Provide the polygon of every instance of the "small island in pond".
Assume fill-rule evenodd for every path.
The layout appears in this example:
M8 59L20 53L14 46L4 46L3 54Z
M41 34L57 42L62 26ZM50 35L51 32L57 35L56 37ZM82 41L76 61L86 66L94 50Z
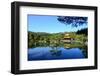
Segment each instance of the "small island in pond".
M28 15L28 61L45 60L51 60L68 59L79 59L88 58L88 25L88 18L86 17L70 16L52 16L36 15Z

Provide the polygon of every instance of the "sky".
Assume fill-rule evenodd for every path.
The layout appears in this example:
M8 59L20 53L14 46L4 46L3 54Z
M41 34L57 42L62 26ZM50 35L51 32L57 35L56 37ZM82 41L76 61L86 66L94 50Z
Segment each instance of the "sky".
M69 25L66 25L62 23L57 20L57 16L51 16L37 15L28 15L28 31L36 32L40 32L53 33L66 32L72 32L77 31L83 28L86 28L88 26L85 24L82 26L77 27L73 27Z

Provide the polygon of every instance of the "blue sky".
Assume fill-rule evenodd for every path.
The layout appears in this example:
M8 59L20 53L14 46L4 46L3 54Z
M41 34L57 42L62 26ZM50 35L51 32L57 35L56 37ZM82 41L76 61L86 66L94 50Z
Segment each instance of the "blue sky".
M76 27L78 28L74 27L69 26L71 25L66 25L62 23L57 20L57 16L50 16L36 15L28 15L28 31L37 32L42 32L53 33L66 32L71 32L76 31L80 29L85 28L88 26L85 24L82 26Z

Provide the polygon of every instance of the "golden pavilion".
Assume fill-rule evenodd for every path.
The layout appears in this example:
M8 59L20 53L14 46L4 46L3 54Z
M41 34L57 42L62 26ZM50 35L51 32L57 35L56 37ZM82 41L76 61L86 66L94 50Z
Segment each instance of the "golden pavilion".
M65 43L71 43L74 39L70 37L70 35L69 34L65 34L63 40L61 40Z

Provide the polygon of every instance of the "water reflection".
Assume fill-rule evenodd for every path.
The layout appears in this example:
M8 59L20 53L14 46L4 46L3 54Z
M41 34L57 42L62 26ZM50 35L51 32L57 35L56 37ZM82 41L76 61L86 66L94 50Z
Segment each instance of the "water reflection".
M56 47L52 47L52 50L50 50L51 54L51 55L56 56L60 56L62 51L60 50Z
M39 47L35 47L37 48L33 48L29 49L28 55L28 59L29 61L36 60L49 60L62 59L74 59L87 58L85 55L84 51L82 50L84 49L75 48L71 48L69 49L68 47L68 49L61 47L57 49L53 49L50 47L41 47L43 48Z
M44 44L45 45L41 44L37 46L39 47L36 46L32 48L29 48L28 55L28 59L29 61L34 60L46 60L61 59L74 59L87 58L88 57L87 53L88 55L87 50L87 46L85 45L80 45L79 47L79 44L73 43L74 44L69 43L66 43L62 44L52 44L48 45L48 46Z

